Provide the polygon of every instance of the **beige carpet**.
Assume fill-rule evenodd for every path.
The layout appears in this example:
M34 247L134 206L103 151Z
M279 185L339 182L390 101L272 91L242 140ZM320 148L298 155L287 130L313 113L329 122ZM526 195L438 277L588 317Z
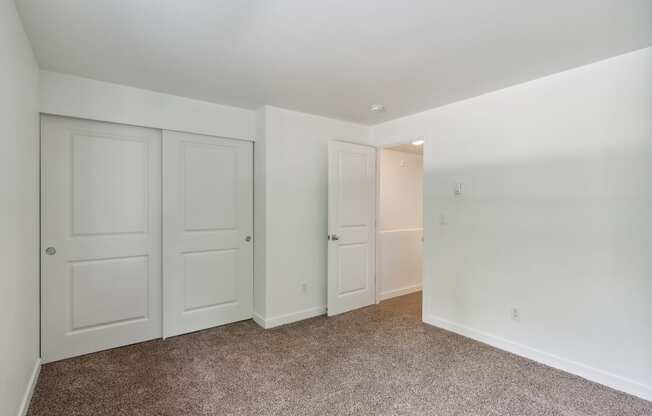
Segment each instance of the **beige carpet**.
M29 412L29 416L182 415L384 415L596 415L603 416L652 415L652 403L627 395L433 327L420 323L420 296L415 294L394 299L381 304L333 318L321 317L267 331L248 321L164 340L158 340L44 365Z

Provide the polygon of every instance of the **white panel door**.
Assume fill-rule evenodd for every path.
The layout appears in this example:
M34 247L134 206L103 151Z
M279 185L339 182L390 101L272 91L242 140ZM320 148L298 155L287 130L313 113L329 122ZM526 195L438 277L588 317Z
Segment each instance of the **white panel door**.
M161 311L161 132L157 130L44 115L42 122L42 335L43 360L47 362L160 337L162 332Z
M371 147L336 141L330 141L329 146L328 217L329 238L328 249L328 315L330 316L369 305L375 303L375 220L376 190L376 150Z
M176 132L163 131L163 238L164 268L164 336L168 337L250 318L253 312L253 144L249 142Z

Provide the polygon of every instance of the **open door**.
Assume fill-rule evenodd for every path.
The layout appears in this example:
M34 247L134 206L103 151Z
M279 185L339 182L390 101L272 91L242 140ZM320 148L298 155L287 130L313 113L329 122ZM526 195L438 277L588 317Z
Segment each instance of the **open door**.
M330 141L329 146L328 219L328 317L375 303L375 216L376 194L376 150L372 147L336 141Z

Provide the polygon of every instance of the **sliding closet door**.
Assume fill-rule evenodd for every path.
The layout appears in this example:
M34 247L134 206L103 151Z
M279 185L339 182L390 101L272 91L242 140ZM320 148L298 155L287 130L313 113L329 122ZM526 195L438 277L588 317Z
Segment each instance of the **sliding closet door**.
M46 362L161 337L161 132L157 130L44 115L42 119L42 314L42 338L43 358Z
M249 142L175 132L163 131L163 202L164 336L171 336L251 318L253 310L253 144Z

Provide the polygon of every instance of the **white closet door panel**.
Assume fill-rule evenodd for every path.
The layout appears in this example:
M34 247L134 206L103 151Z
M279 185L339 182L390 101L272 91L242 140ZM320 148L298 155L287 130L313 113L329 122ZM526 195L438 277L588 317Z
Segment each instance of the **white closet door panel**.
M44 115L42 119L42 304L42 338L44 361L51 361L160 337L161 331L161 133L157 130ZM56 250L56 254L45 254L48 246Z
M253 311L253 182L253 148L250 142L168 131L163 131L164 288L164 336L171 336L251 318Z

